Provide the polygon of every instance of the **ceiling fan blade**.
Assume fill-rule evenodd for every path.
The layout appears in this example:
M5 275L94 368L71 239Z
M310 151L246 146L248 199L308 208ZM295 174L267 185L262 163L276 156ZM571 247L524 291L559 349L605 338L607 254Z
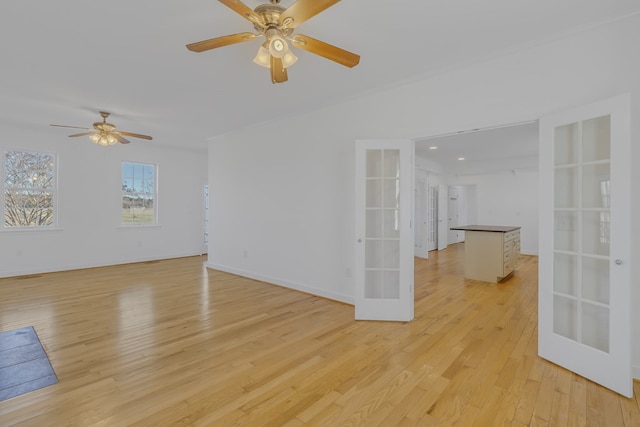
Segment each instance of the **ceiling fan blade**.
M80 129L90 129L92 128L82 127L72 126L64 125L50 124L50 126L59 127L71 128Z
M201 52L225 46L238 43L249 41L254 39L258 35L248 32L247 32L219 37L193 43L186 45L187 49L196 52Z
M284 67L281 59L274 56L271 56L270 66L272 83L282 83L287 81L288 77L286 68Z
M301 34L296 34L291 39L294 45L299 48L321 56L345 66L351 68L357 65L360 60L360 56L332 45Z
M264 27L261 17L253 10L239 0L218 0L222 3L228 7L233 10L244 18L257 25L261 27Z
M316 15L340 1L341 0L296 0L294 4L281 13L279 23L285 28L294 28Z
M112 132L112 134L117 135L124 135L132 137L144 139L148 140L152 140L153 139L151 136L134 133L121 131L116 131L118 132Z
M86 132L75 134L69 135L69 137L78 137L83 136L96 134L98 132L94 131L92 132Z
M122 137L119 133L115 132L110 133L121 143L126 144L130 143L130 141Z

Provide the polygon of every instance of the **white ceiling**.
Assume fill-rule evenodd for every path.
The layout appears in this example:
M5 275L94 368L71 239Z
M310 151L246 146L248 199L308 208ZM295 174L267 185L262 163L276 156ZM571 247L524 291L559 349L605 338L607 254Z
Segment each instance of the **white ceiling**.
M538 122L513 124L489 129L474 129L449 135L438 136L421 139L416 141L416 157L437 163L441 168L435 168L453 175L471 175L509 170L513 171L538 168Z
M251 63L261 41L256 40L201 53L189 52L184 46L191 42L251 30L250 23L216 0L55 0L0 1L0 49L2 56L0 91L0 127L46 130L55 138L68 135L65 129L47 127L51 123L86 126L99 119L98 110L112 111L111 121L121 130L154 135L154 144L205 147L205 138L267 120L309 110L497 55L508 53L640 11L639 0L366 0L343 0L300 26L296 31L362 55L360 64L352 70L307 52L296 50L299 60L289 71L289 82L273 86L267 70ZM252 9L266 0L244 0ZM289 7L294 0L282 0L281 6Z

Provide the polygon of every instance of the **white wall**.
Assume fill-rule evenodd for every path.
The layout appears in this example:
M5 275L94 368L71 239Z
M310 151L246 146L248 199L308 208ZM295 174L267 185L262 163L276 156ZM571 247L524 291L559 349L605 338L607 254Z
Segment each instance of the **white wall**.
M485 225L506 225L521 226L521 252L525 254L538 255L538 201L539 175L537 170L521 170L517 171L505 170L507 171L477 175L461 176L455 179L456 184L476 185L477 209L477 223Z
M0 129L0 148L18 149L53 152L58 154L58 229L43 231L0 231L0 277L73 269L200 254L203 248L203 188L207 180L207 166L205 153L157 147L153 142L135 141L125 146L100 147L83 138L69 139L66 134L46 128L41 131L36 131L5 126ZM129 228L120 226L121 211L120 207L121 161L158 163L158 190L159 226Z
M368 138L411 138L534 120L550 113L627 92L632 94L632 138L637 139L640 131L640 57L637 53L637 42L640 38L640 16L633 17L504 57L494 59L320 110L275 122L270 122L211 139L209 157L212 215L210 265L346 301L353 301L354 285L351 273L354 263L354 140ZM636 221L631 228L634 288L633 303L640 307L640 222ZM634 338L634 358L636 376L640 377L640 332L638 328ZM640 167L633 170L633 194L639 194L635 183L640 182ZM633 144L632 161L640 163L640 144ZM632 217L640 215L640 197L633 200ZM634 325L640 325L640 310L635 310Z

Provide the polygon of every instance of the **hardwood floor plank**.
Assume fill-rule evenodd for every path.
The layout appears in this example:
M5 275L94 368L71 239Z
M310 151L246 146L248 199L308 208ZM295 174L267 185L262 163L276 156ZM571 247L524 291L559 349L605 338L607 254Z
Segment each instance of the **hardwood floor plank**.
M495 284L463 279L463 245L459 244L431 254L429 260L415 259L415 321L403 323L355 321L352 306L203 267L205 256L36 275L24 279L0 278L0 330L34 326L60 383L0 403L0 426L156 426L173 425L196 426L461 426L640 426L639 383L634 384L636 398L625 399L537 356L537 257L522 256L518 269L507 281Z

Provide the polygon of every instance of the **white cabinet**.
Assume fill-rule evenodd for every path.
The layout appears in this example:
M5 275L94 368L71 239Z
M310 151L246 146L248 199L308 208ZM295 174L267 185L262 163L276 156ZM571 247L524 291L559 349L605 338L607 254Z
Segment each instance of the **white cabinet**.
M506 277L514 271L517 265L520 252L520 230L515 230L503 233L503 272L501 276L502 278Z
M465 251L464 272L465 278L496 283L501 281L510 275L516 269L520 252L520 227L508 226L494 226L473 225L454 228L465 232Z

